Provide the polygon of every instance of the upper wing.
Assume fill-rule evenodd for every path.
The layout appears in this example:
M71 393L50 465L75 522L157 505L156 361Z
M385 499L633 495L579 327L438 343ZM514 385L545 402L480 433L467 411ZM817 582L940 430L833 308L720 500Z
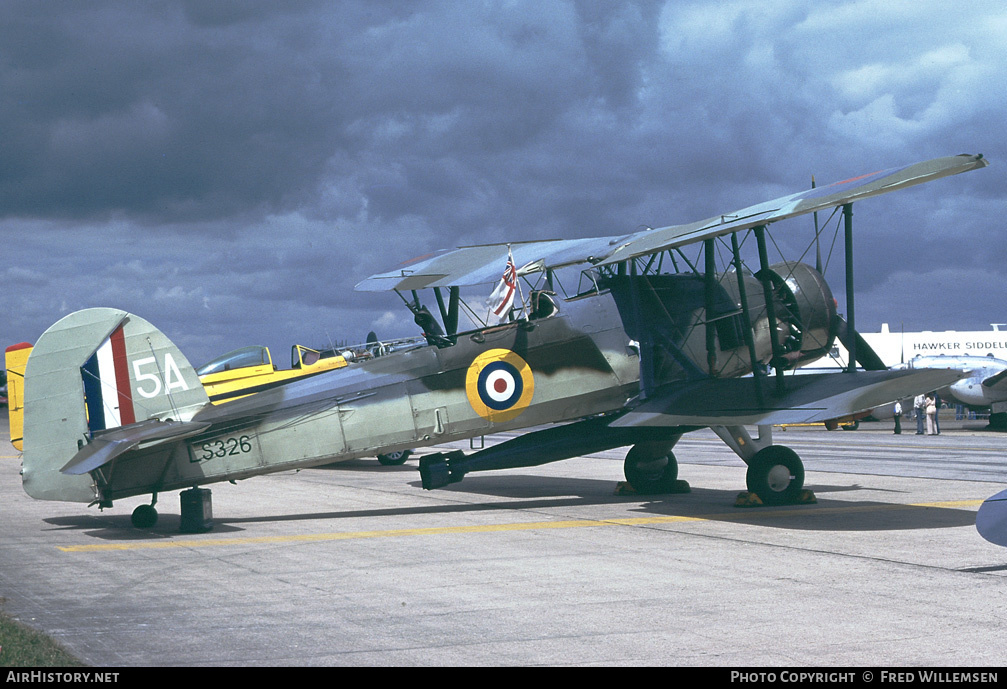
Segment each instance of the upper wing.
M460 286L497 282L507 260L509 247L520 274L541 271L589 261L595 256L602 257L608 255L616 244L633 236L625 235L620 237L565 240L553 240L472 246L440 251L405 262L396 270L371 276L356 285L357 291L414 290L436 287Z
M871 173L791 195L698 222L610 237L570 240L556 240L474 246L441 251L402 264L398 269L369 277L355 287L360 291L405 290L490 283L499 279L510 245L516 265L527 273L582 263L607 265L727 234L830 208L963 172L988 166L982 154L951 156Z
M688 225L672 226L634 235L626 243L621 243L601 264L610 264L727 234L834 207L986 166L988 162L981 154L951 156L871 173L802 192Z

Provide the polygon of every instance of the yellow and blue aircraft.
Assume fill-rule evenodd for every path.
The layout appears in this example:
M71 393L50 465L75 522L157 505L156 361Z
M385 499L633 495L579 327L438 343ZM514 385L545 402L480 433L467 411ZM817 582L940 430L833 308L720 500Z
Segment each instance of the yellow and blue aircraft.
M205 388L211 402L219 404L227 402L277 386L298 378L348 366L347 358L334 352L323 352L295 344L292 351L292 366L288 369L278 369L274 364L268 348L263 346L249 346L226 353L201 366L196 372Z

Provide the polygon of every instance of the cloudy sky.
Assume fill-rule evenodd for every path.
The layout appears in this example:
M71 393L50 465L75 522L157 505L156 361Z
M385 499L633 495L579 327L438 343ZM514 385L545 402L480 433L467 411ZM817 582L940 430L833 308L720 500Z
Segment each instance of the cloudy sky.
M1007 11L1001 2L871 0L862 2L748 1L327 1L212 0L131 2L4 0L0 31L0 277L0 344L34 340L62 315L88 306L116 306L146 317L176 342L195 364L240 345L265 344L286 364L290 345L362 340L370 329L384 336L415 335L410 316L394 293L354 293L353 284L413 256L459 244L608 235L697 220L810 187L884 168L957 153L984 153L988 168L855 205L857 322L860 329L982 329L1007 320L1006 184ZM810 218L774 225L774 235L802 250L812 233ZM826 273L838 295L844 292L841 255Z

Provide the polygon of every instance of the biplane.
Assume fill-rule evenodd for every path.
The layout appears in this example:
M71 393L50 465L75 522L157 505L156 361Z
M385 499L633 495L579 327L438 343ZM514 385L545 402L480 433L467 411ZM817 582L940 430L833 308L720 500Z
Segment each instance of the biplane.
M854 361L872 360L856 339L852 271L852 204L863 199L986 166L982 155L961 155L879 171L697 222L608 237L474 246L438 252L360 282L358 291L395 290L412 312L426 339L420 346L266 389L223 405L213 405L185 356L156 328L138 316L110 308L85 309L62 318L41 336L28 359L25 382L23 485L33 498L87 502L104 508L127 496L152 494L152 503L135 509L134 525L151 525L158 493L182 489L182 527L209 524L209 491L205 484L527 428L514 439L470 453L437 453L420 459L421 485L429 490L455 483L471 472L532 466L611 448L629 447L624 466L627 481L641 494L671 492L680 488L674 446L684 433L710 426L747 465L747 488L767 504L799 500L805 474L799 456L772 441L771 425L833 419L872 408L916 390L944 387L962 374L946 370L857 370L854 363L842 374L784 375L828 351L836 337L843 337ZM767 236L773 223L831 209L843 226L847 276L845 321L820 270L800 262L769 263ZM468 329L461 329L462 288L501 283L501 271L511 305ZM759 265L748 268L740 247L755 243ZM577 289L561 288L561 274L577 273ZM440 320L422 302L421 293L430 296ZM699 247L702 256L690 260L683 247Z

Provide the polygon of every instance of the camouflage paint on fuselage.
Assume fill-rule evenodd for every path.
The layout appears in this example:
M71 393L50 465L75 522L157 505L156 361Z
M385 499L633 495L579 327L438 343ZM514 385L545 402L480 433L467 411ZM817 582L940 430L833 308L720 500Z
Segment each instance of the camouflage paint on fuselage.
M111 482L102 490L105 500L174 489L354 458L540 424L560 422L618 410L638 391L639 358L624 332L611 296L603 293L565 302L559 314L539 320L519 321L456 335L452 347L427 346L391 354L284 385L220 406L207 406L190 419L211 424L205 432L170 447L157 446L118 466ZM534 394L508 396L508 385L519 384L502 357L495 382L499 390L490 390L505 413L489 416L471 401L480 395L470 371L481 356L498 350L526 363Z

